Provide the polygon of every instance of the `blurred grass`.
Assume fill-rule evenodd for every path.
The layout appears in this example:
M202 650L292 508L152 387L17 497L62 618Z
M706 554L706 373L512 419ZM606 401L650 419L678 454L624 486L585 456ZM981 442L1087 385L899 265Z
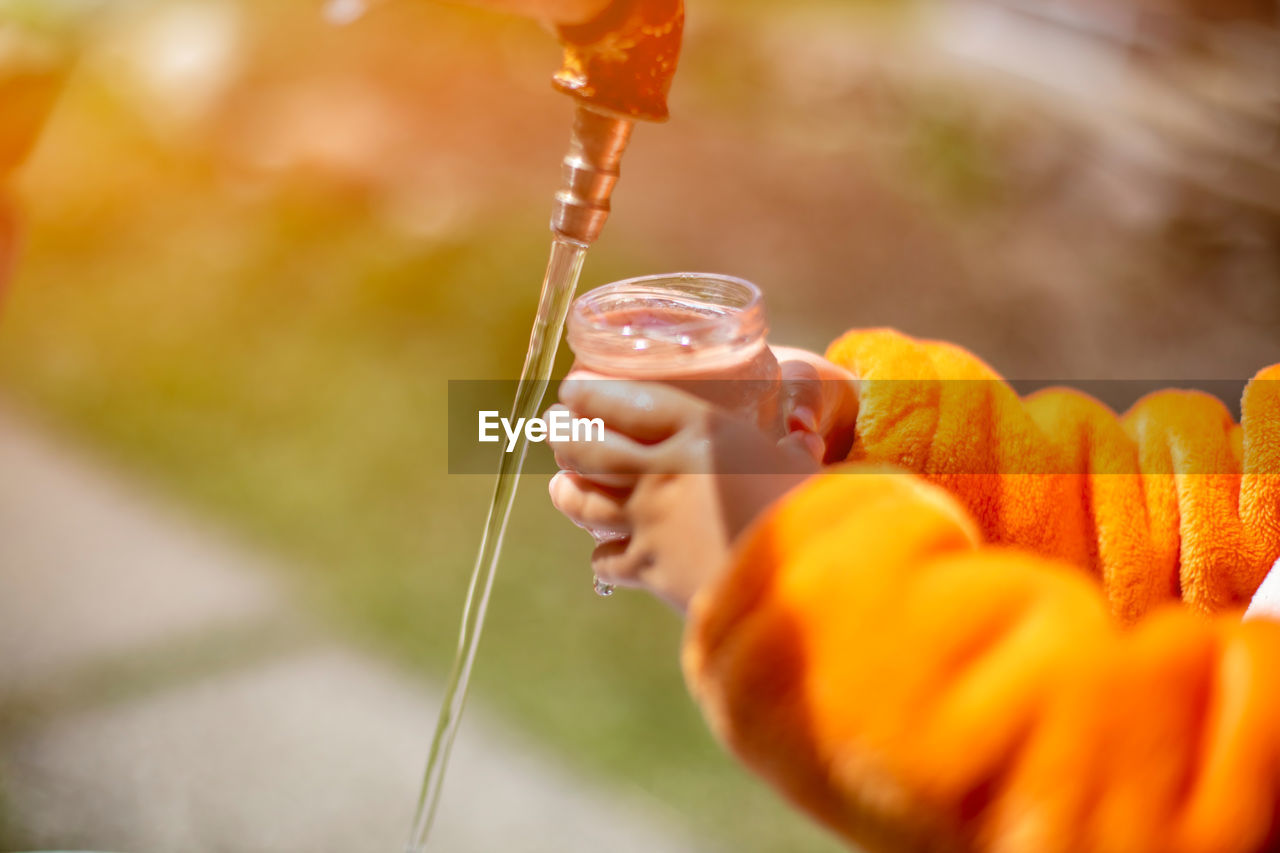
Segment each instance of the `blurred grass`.
M383 224L358 192L311 182L285 182L247 192L199 155L173 155L113 112L110 95L83 85L73 92L28 178L29 242L21 270L0 315L0 391L21 405L36 408L129 468L296 566L296 586L320 612L417 671L442 678L451 659L460 608L490 488L489 478L446 475L445 405L448 378L513 378L522 359L547 248L544 204L516 204L475 233L433 240L409 237ZM590 592L587 539L556 516L545 499L545 477L529 477L515 512L476 673L476 693L492 706L591 775L645 791L695 828L739 851L817 851L835 848L721 753L683 689L677 663L679 620L663 607L637 594L599 601ZM582 287L653 269L615 248L592 250ZM423 720L424 754L431 721ZM91 126L94 145L81 144Z

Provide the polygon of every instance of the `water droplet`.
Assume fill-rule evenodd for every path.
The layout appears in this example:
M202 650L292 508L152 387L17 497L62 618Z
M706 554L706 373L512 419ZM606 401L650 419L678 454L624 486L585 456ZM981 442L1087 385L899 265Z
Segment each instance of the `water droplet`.
M347 25L356 21L368 11L369 0L328 0L324 12L326 20L330 23L339 26Z
M603 581L597 577L593 577L593 588L596 594L601 597L609 597L614 593L615 587Z

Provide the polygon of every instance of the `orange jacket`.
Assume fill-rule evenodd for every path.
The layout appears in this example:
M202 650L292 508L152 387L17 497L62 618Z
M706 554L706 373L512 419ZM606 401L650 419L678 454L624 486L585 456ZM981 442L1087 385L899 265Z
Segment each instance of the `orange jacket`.
M751 766L841 836L874 850L1123 851L1249 851L1280 849L1280 621L1240 622L1239 613L1280 553L1280 364L1258 374L1245 393L1241 426L1212 397L1169 391L1147 397L1120 420L1085 395L1055 389L1021 400L980 361L956 347L872 331L849 333L827 355L862 379L853 462L811 479L771 507L740 540L730 569L693 601L684 649L686 678L718 735Z

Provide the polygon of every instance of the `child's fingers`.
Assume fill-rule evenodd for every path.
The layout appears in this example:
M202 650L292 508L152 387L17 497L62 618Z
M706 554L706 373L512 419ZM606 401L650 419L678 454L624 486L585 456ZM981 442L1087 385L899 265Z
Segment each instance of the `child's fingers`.
M602 532L627 534L631 528L625 509L627 492L604 488L568 471L561 471L552 478L548 487L553 505L577 525L595 534Z
M589 471L575 470L567 462L570 451L563 449L570 442L604 440L608 432L597 427L587 429L578 434L570 430L567 438L562 438L563 433L549 432L548 441L561 469L572 470L578 476L608 490L620 492L628 492L635 487L639 478L639 473L622 473L617 470L608 470L597 468ZM545 416L549 422L557 412L569 413L568 407L558 403L549 408ZM617 444L619 438L615 438L612 443Z
M639 443L618 432L606 428L602 435L589 440L569 441L550 441L556 461L560 468L572 471L597 482L606 483L602 478L619 476L632 477L646 473L653 465L653 453L648 446Z
M633 546L630 538L600 542L593 551L591 558L591 567L596 577L600 580L615 586L641 586L641 573L653 565L653 557L640 555Z
M786 361L781 364L782 394L785 423L788 432L818 433L818 414L823 408L823 393L822 382L816 369L811 364L801 361Z
M820 459L824 461L835 461L844 457L854 439L859 405L856 377L848 370L808 351L783 347L772 347L780 363L784 420L787 432L819 436L824 443ZM808 441L815 449L817 442Z
M705 409L707 405L691 395L662 383L604 379L588 379L579 374L572 374L560 386L560 399L576 416L602 419L608 428L622 433L642 443L655 443L670 437L681 429L690 416Z
M778 442L778 447L785 452L802 454L817 463L822 464L825 453L826 446L821 436L815 433L804 430L794 430Z
M605 487L626 489L632 486L638 476L647 472L652 467L655 454L651 446L642 444L611 428L600 430L590 429L576 439L562 439L553 434L548 437L558 466ZM562 404L557 404L548 411L548 416L568 408Z

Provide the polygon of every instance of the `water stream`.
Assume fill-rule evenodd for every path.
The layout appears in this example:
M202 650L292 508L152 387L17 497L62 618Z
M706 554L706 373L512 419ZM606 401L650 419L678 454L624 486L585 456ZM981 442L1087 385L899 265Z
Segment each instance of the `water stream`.
M528 447L527 439L522 430L514 451L500 454L497 476L479 550L464 606L457 650L434 734L407 853L424 853L439 803L448 761L467 696L470 677L481 633L504 537ZM539 416L542 400L549 383L561 335L583 265L587 246L557 236L553 242L525 362L513 407L512 421Z

